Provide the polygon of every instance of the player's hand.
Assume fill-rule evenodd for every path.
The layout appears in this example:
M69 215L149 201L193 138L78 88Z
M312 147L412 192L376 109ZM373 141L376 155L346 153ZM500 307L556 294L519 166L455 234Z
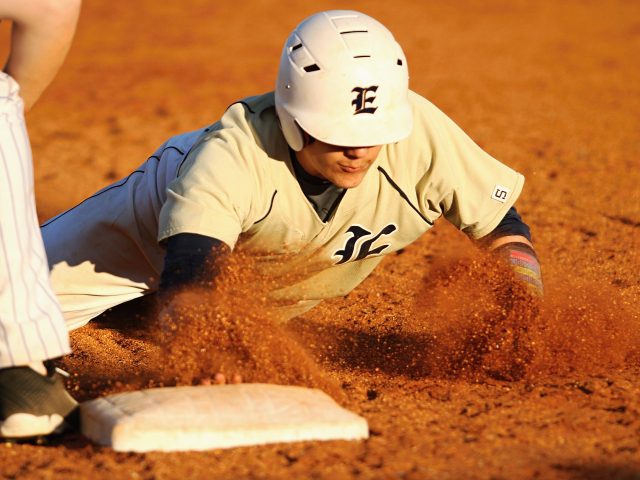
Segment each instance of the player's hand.
M214 378L208 377L201 378L199 384L202 385L214 385L235 384L239 384L243 382L242 376L236 372L229 377L221 372L219 372L214 375Z

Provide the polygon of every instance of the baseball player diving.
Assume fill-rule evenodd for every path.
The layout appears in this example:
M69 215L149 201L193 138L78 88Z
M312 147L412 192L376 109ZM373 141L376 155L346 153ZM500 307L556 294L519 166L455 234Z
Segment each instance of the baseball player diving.
M289 36L282 52L275 91L242 99L232 104L217 123L169 139L129 176L101 190L73 208L47 221L42 228L53 284L69 328L80 327L109 308L147 294L210 284L215 265L237 248L250 253L275 285L269 293L284 320L305 312L325 298L345 295L363 281L386 255L404 248L431 228L441 215L471 238L501 252L511 263L519 279L534 293L542 294L540 267L532 245L529 229L513 206L523 187L524 177L485 153L447 116L427 100L408 88L408 66L404 53L387 28L373 18L357 11L324 11L305 19ZM302 277L286 275L304 265Z

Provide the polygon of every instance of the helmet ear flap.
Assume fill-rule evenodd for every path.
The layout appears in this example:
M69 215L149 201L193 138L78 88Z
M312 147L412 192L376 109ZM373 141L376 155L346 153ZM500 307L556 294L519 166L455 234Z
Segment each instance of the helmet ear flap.
M276 108L278 115L281 130L290 148L298 153L304 146L304 138L302 130L293 117L277 105Z

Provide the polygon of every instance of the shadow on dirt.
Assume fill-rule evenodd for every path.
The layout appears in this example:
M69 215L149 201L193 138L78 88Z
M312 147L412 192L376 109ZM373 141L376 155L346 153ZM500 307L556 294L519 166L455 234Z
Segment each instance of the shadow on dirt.
M568 479L575 480L599 480L603 479L614 480L638 480L640 477L640 469L626 466L598 464L592 465L554 465L554 469L563 473Z
M299 319L287 329L310 351L318 361L330 367L348 370L353 369L392 376L403 376L410 379L433 378L465 378L476 381L489 377L494 379L512 381L520 379L526 374L526 368L533 356L526 328L515 328L506 325L505 319L481 321L464 331L453 331L434 333L421 333L402 331L400 323L394 324L382 331L378 329L365 330L345 327L323 325L307 319Z

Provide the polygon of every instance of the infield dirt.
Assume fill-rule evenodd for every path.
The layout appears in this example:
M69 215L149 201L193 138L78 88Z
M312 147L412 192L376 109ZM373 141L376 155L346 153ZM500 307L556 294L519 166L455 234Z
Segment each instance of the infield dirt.
M248 293L227 295L213 307L204 296L185 291L179 300L183 319L168 350L158 346L151 302L136 302L114 310L72 334L74 352L63 364L73 375L68 386L78 400L154 384L194 384L218 370L241 373L245 380L320 387L370 422L371 436L367 441L288 444L193 453L124 454L93 445L74 433L39 444L0 444L0 474L7 479L341 478L410 479L640 479L640 63L640 3L633 1L458 1L449 3L354 1L346 5L376 17L391 29L407 53L412 88L438 105L487 151L526 176L525 189L516 206L531 228L543 267L546 295L540 304L513 288L506 271L496 266L465 237L443 221L411 247L385 259L372 276L345 298L331 300L282 327L263 317ZM346 7L338 2L269 2L253 0L231 4L204 0L115 2L85 0L76 40L61 73L27 119L35 158L37 205L42 221L76 204L96 190L128 174L170 136L212 123L237 98L272 90L282 43L296 23L317 10Z

